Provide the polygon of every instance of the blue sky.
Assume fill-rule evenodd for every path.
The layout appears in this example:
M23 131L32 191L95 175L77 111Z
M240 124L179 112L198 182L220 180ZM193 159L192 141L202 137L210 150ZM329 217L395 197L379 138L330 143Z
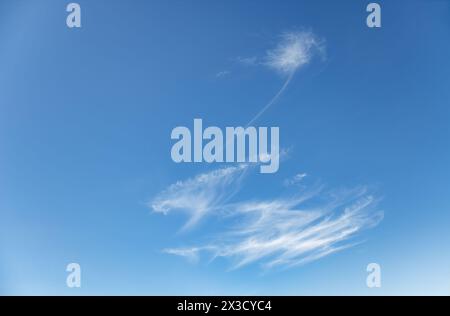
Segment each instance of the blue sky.
M382 7L382 29L369 29L366 25L366 1L162 1L78 1L82 9L82 29L67 29L64 1L2 0L0 10L0 294L181 294L309 295L314 294L450 294L450 194L449 143L450 3L446 1L378 1ZM278 99L253 125L280 127L280 146L288 151L275 175L248 171L240 182L210 175L238 165L175 164L170 157L172 128L193 125L193 118L202 118L206 126L244 126L279 92L287 77L267 65L267 56L283 45L283 34L295 34L306 32L319 41L326 54L311 50L311 58L297 69ZM341 245L352 246L327 256L320 247L313 247L313 253L322 257L302 265L266 267L274 259L284 259L293 249L284 244L274 247L269 255L250 260L255 253L235 251L247 237L256 240L286 232L272 229L289 223L269 206L304 196L312 190L316 193L305 204L282 207L282 211L322 211L336 223L336 233L357 228L354 234L339 242L337 235L329 232L331 250ZM221 240L231 229L256 227L239 212L255 202L264 203L272 215L251 234L225 241ZM77 261L82 267L82 288L76 289L66 287L66 264ZM374 261L382 265L382 288L366 288L366 265ZM341 227L343 209L370 197L370 204ZM182 229L203 202L209 214L187 230ZM182 211L171 206L164 215L153 208L160 202L182 201ZM172 254L181 249L195 249L195 256L185 257ZM316 222L287 231L296 234L323 222ZM224 201L216 198L235 190L239 192ZM223 210L232 212L232 221L219 215ZM293 181L297 174L308 174L304 179ZM204 175L205 183L198 185L198 175ZM328 210L330 200L340 203ZM238 265L245 258L250 263Z

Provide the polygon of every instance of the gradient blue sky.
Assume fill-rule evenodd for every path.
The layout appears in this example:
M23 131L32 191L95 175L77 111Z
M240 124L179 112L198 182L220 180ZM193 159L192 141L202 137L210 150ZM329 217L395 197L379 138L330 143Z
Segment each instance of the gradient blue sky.
M450 1L378 1L382 6L382 29L370 29L365 25L367 1L118 1L78 1L82 8L82 29L68 29L65 24L67 1L0 0L0 294L206 294L293 295L316 294L450 294L450 142ZM163 249L190 245L207 236L208 222L191 231L179 233L187 216L177 212L165 216L152 211L147 204L171 184L212 170L218 166L175 164L170 157L170 130L179 125L191 126L194 118L202 118L206 125L227 126L245 125L278 91L285 80L265 66L244 65L238 58L261 56L277 45L281 33L301 29L310 31L326 41L326 59L315 58L297 73L280 99L254 125L281 127L281 147L292 149L276 175L253 174L245 184L241 198L256 199L285 194L284 179L305 171L311 180L335 189L367 186L380 200L376 208L384 212L384 219L375 227L359 233L352 241L361 244L310 263L288 269L264 271L257 262L231 272L228 258L190 263L183 258L164 253ZM72 261L82 266L82 288L67 289L65 266ZM382 265L382 288L366 288L366 265L372 261Z

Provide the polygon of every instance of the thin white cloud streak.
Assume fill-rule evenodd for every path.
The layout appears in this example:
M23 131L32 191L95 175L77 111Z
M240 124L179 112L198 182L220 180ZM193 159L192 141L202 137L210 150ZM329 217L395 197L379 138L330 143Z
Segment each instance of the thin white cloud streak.
M223 70L225 71L221 71L217 73L216 73L215 77L218 78L222 78L227 76L231 74L231 72L227 70Z
M238 57L237 56L236 61L243 65L248 66L253 66L258 64L258 58L255 56L251 56L253 57Z
M286 76L286 80L281 88L271 100L247 123L247 127L253 123L271 107L275 104L288 87L296 72L301 68L310 62L313 56L318 53L324 56L325 52L325 46L322 40L319 40L312 32L300 31L298 32L287 32L282 34L281 39L276 48L268 51L262 64L274 70L283 76Z
M155 198L149 205L155 212L166 214L177 209L186 212L190 218L182 229L188 229L195 225L199 220L227 202L240 187L240 181L250 165L242 164L241 165L219 169L206 173L200 174L193 178L173 184Z
M308 175L305 173L299 173L294 176L290 178L284 180L283 183L286 186L291 186L299 183Z
M214 259L219 257L226 258L233 262L232 268L236 269L254 263L259 263L266 269L278 267L290 267L304 264L353 246L349 241L362 231L378 224L383 219L383 213L376 210L376 200L364 187L347 191L325 191L323 187L317 185L304 189L290 197L283 197L274 199L232 202L232 198L239 189L241 181L248 173L249 164L212 171L173 185L154 199L150 205L154 211L166 214L173 211L185 211L189 218L184 228L192 228L206 215L213 215L220 219L223 229L207 244L181 248L170 248L163 250L167 253L184 257L193 262L197 261L202 254Z
M185 257L188 261L192 263L196 263L197 262L199 258L198 253L203 250L205 250L205 248L197 248L193 247L195 248L175 249L166 249L165 252L169 254Z
M252 124L262 115L275 103L284 92L289 84L293 77L294 73L292 73L287 79L282 87L272 99L246 124L246 128Z

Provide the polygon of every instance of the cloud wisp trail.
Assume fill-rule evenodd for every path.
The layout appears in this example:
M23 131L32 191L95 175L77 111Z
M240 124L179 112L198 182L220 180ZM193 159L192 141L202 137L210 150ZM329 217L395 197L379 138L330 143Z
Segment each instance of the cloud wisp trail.
M323 41L318 39L312 32L300 31L298 32L287 32L282 34L281 39L276 48L267 52L262 64L282 75L286 79L283 85L280 89L270 101L247 123L247 127L252 124L271 107L275 104L282 94L283 94L298 70L309 63L317 52L323 56L325 51L325 47Z
M246 127L250 126L274 104L284 92L287 87L292 79L295 73L291 73L285 82L282 87L272 99L246 124Z

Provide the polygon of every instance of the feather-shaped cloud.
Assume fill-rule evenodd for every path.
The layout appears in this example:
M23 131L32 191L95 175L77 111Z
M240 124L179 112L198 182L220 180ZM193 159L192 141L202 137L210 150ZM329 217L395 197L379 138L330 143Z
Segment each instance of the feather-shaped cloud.
M324 42L311 32L301 31L299 32L287 32L282 34L281 39L276 48L267 52L264 63L267 66L282 74L291 75L304 65L308 64L316 53L323 55L325 51Z
M233 201L236 192L240 189L242 180L251 174L250 165L241 165L211 171L173 185L156 197L150 204L153 211L168 214L175 211L183 211L187 213L188 219L185 227L192 228L205 216L214 216L223 222L222 230L215 235L208 244L191 246L186 248L174 248L164 249L167 253L185 257L191 261L195 261L203 254L213 258L221 257L230 259L233 263L232 268L238 268L258 261L265 268L294 266L316 260L330 254L352 246L350 240L365 229L375 226L382 220L384 214L376 209L376 198L364 187L352 190L326 191L322 186L314 185L309 188L298 188L293 196L249 201Z

